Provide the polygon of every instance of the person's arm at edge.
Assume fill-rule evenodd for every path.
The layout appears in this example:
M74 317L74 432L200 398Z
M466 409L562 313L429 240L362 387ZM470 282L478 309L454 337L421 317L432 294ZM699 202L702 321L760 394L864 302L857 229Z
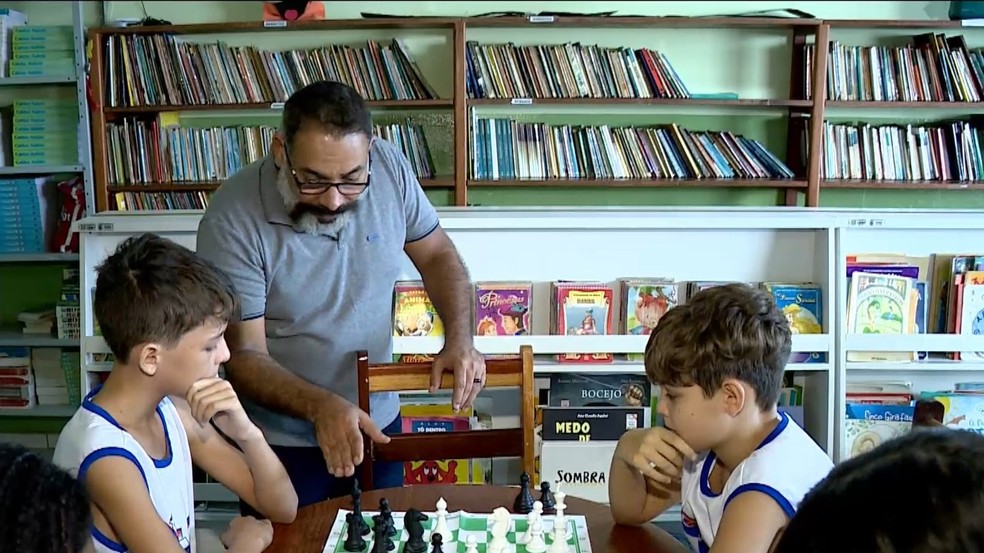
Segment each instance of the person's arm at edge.
M727 503L722 518L709 553L767 553L775 547L778 535L789 521L789 517L776 500L768 494L757 491L746 491L731 495Z
M656 482L649 478L623 460L617 450L610 466L609 494L612 516L617 524L636 526L647 523L680 501L680 481L675 481L673 485ZM625 448L626 441L620 440L616 448Z
M147 484L134 462L122 456L108 455L93 462L82 477L92 501L103 515L112 529L111 536L118 542L124 544L130 553L184 553L173 532L160 517L147 491ZM263 543L236 542L227 550L231 553L258 553L263 550Z
M239 448L233 447L211 424L201 425L195 419L187 402L182 398L171 398L187 434L193 462L272 522L292 523L296 516L298 499L290 479L280 460L269 446L259 428L248 438L236 442Z

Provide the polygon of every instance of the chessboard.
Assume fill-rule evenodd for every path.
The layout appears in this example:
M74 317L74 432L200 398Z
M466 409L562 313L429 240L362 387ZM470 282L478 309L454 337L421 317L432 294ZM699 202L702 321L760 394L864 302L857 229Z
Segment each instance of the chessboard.
M488 553L487 546L491 539L492 514L473 513L460 511L447 511L446 520L451 540L442 542L441 549L442 553ZM567 553L592 553L584 515L564 514L567 530ZM348 532L347 515L353 511L340 509L330 529L323 553L351 553L344 546ZM528 529L527 515L510 514L510 524L505 536L508 543L503 553L530 553L520 538ZM404 512L393 511L391 515L395 535L391 538L394 546L391 553L402 553L409 537L403 522ZM424 529L423 539L428 544L427 553L432 552L431 535L437 519L437 511L421 511L428 517L420 523ZM553 527L555 516L544 513L541 518L544 541L549 552L552 543ZM361 551L368 553L373 550L374 531L365 536L365 546ZM362 516L369 527L373 527L373 515L379 515L379 511L362 511ZM469 550L470 541L475 545L473 550Z

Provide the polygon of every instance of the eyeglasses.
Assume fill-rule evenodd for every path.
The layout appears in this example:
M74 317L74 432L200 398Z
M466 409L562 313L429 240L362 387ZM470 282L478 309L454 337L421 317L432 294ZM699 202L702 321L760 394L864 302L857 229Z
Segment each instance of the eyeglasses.
M337 188L340 193L347 196L357 196L361 194L366 190L370 183L371 173L371 149L367 159L367 168L365 181L361 182L351 182L311 181L302 181L299 177L292 162L287 148L284 145L284 153L293 178L301 194L308 195L319 195L327 191L333 187Z

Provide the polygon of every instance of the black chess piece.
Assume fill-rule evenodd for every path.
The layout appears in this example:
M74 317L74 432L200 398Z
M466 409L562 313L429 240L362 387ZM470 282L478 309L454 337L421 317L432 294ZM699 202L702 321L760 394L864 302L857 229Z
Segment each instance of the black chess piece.
M404 513L404 526L407 532L408 538L403 550L404 553L427 553L427 544L423 537L424 529L422 522L428 519L427 515L418 510L411 508Z
M442 547L443 543L443 539L442 535L438 532L433 532L431 538L432 548L430 553L444 553Z
M556 504L553 493L550 488L550 483L546 481L540 483L541 495L539 500L542 504L544 513L554 513L555 511Z
M354 524L358 529L360 535L365 536L370 534L371 530L362 513L361 500L361 491L359 488L358 483L356 480L353 487L352 498L353 513L355 516Z
M381 498L379 504L379 511L383 521L387 526L387 536L392 537L396 535L395 524L387 498Z
M350 512L346 514L347 530L347 536L343 546L345 551L353 553L360 552L364 550L366 546L366 542L361 533L361 529L357 522L360 519Z
M392 541L386 534L388 525L385 522L379 515L373 515L373 545L371 553L388 553L391 549Z
M530 487L530 478L528 474L524 472L521 476L520 483L520 491L514 502L513 509L514 512L520 514L526 514L532 511L534 501Z

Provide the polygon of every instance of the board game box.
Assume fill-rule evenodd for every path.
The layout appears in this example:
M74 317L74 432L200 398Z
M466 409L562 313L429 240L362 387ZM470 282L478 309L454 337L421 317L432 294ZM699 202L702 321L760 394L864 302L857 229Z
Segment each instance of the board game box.
M443 553L465 553L468 536L475 536L478 553L487 553L486 546L490 540L491 514L472 513L460 510L447 512L447 523L453 539L442 544ZM587 523L584 515L564 514L568 525L567 536L569 553L592 553L587 530ZM328 535L323 553L348 553L343 545L347 535L346 515L353 511L340 509L337 513ZM526 547L516 538L527 531L527 515L512 514L510 528L506 538L510 544L505 553L527 553ZM395 546L392 553L401 553L408 538L403 522L404 511L393 511L392 515L395 529L397 534L393 539ZM424 539L429 542L429 535L434 526L436 519L436 511L423 511L427 518L422 524L425 530ZM551 544L550 535L553 529L554 516L544 514L542 518L544 535L548 548ZM372 525L372 518L379 511L362 511L362 515L367 524ZM366 544L363 551L370 552L373 546L373 532L365 537Z

